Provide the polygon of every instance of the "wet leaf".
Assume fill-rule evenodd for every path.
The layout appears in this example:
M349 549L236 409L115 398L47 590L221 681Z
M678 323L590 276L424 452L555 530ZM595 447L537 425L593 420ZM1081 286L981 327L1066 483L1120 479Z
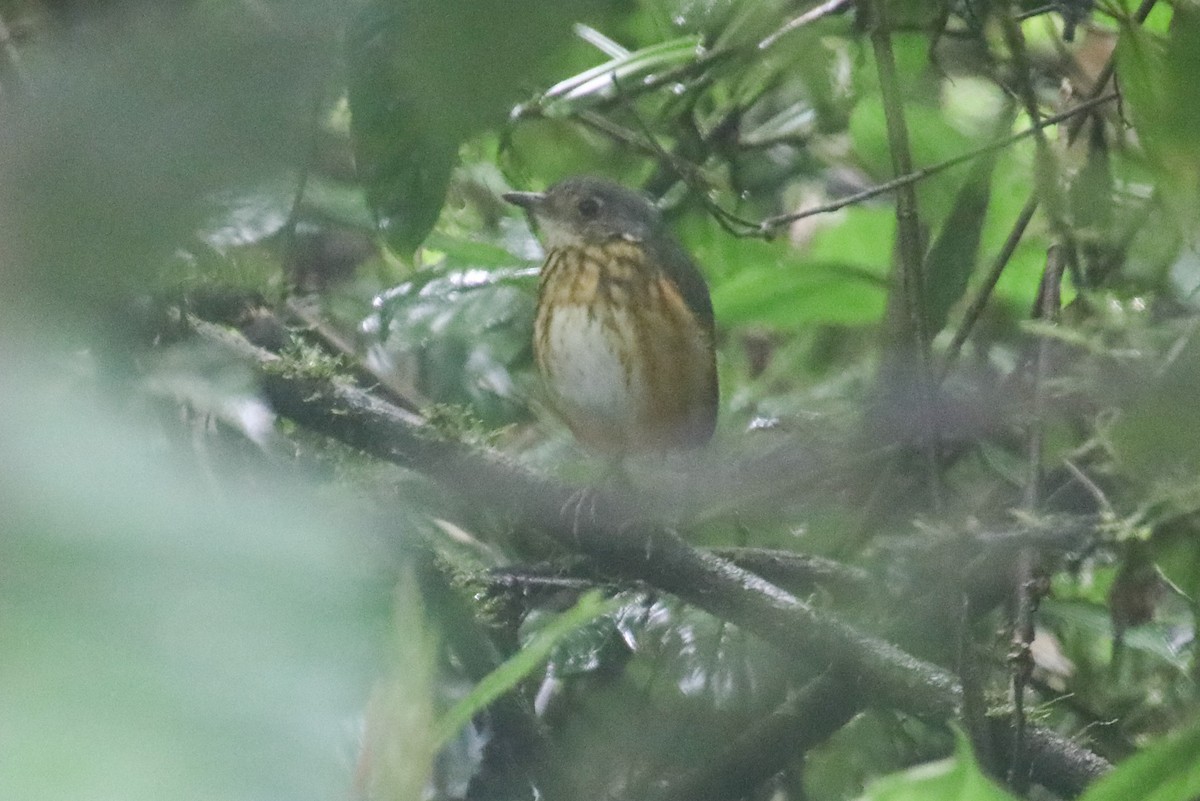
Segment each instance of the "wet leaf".
M599 101L615 96L621 88L635 88L638 83L650 80L656 75L695 61L703 54L699 37L688 36L659 43L612 59L605 63L561 81L548 89L538 103L547 115L562 116L576 113Z
M363 323L364 332L372 342L372 357L382 371L413 371L420 393L432 402L467 405L491 428L526 417L524 394L517 389L515 374L530 365L537 267L473 268L444 267L423 269L411 280L380 295L374 305L378 311ZM492 258L499 255L487 245L475 245L467 250L485 249Z
M617 599L604 599L598 592L593 591L581 597L572 608L558 615L524 644L520 650L477 684L467 696L444 715L437 725L435 738L438 743L444 744L452 737L476 714L519 683L544 664L556 647L567 637L613 609L622 602Z

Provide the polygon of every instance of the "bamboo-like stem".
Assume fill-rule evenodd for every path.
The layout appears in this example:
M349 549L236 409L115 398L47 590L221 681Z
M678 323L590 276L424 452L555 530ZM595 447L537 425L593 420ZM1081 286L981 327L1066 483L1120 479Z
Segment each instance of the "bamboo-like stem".
M926 465L933 509L940 509L942 501L940 467L938 454L940 438L937 426L935 387L932 378L932 336L928 323L924 262L924 246L915 188L911 182L896 189L897 241L899 279L898 286L903 303L905 328L900 344L903 349L911 343L916 349L915 376L921 446ZM879 79L894 175L898 177L913 172L911 151L901 89L896 67L887 15L887 0L873 0L871 7L871 39Z

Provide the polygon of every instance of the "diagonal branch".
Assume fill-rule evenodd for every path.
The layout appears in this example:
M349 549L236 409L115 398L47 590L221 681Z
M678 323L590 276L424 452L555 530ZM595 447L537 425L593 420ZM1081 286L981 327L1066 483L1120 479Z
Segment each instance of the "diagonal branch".
M769 217L757 225L764 235L787 224L812 216L836 211L891 192L905 186L916 183L950 169L1004 149L1018 142L1035 135L1038 130L1055 125L1090 111L1099 106L1117 100L1119 96L1115 91L1095 96L1059 113L1043 117L1034 125L932 165L917 168L895 178L819 206L810 207L800 211Z
M450 439L423 423L419 417L375 398L367 392L325 376L290 373L284 359L252 346L237 333L192 319L197 334L255 368L266 396L277 412L314 431L333 437L366 453L417 470L480 503L515 511L523 524L544 530L569 550L582 552L616 575L645 582L758 635L803 663L834 668L868 704L897 709L922 718L941 721L953 719L961 702L962 689L948 671L917 659L887 642L860 633L756 575L689 545L671 530L638 519L637 505L624 495L598 494L594 515L569 526L562 514L574 493L571 487L532 473L497 454ZM1110 767L1105 760L1051 732L1031 726L1028 738L1036 781L1063 795L1074 797Z

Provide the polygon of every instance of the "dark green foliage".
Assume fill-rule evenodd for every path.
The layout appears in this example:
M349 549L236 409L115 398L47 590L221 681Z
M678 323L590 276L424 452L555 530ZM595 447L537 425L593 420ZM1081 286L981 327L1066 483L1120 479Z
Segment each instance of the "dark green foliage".
M987 214L990 195L990 176L992 164L977 164L976 173L966 180L956 196L954 205L926 257L925 293L927 300L926 312L928 329L939 332L945 324L952 306L961 298L966 289L978 258L981 234Z
M498 126L518 92L570 34L570 23L594 3L588 2L525 2L516 14L511 4L502 0L457 0L435 3L371 0L356 14L347 45L349 75L348 88L358 169L370 203L391 246L406 257L419 246L436 222L462 142L485 126Z

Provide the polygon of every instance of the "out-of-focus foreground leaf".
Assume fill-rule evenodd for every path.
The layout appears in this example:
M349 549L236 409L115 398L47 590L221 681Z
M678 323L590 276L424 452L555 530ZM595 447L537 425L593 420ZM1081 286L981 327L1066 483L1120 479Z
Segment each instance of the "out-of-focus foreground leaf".
M306 144L313 96L331 62L333 37L341 5L325 0L266 3L263 15L244 4L193 4L182 10L137 5L96 14L68 36L47 36L30 59L30 91L24 99L8 99L0 126L0 239L3 243L6 294L23 298L21 310L31 324L40 320L38 306L53 306L77 320L108 312L132 293L144 291L162 260L205 219L205 193L254 184L298 165Z
M262 475L242 490L214 491L212 483L164 456L151 433L71 398L62 376L45 369L57 359L25 343L23 360L5 355L0 400L0 504L5 510L4 535L0 542L0 703L5 710L5 768L0 773L0 797L30 799L86 798L101 801L196 799L323 799L346 796L356 744L354 721L365 699L386 611L386 586L379 582L361 518L331 493ZM408 703L425 704L431 692L421 671L409 671ZM417 664L433 658L416 630L402 634ZM207 466L220 473L219 459Z
M879 780L871 785L859 801L1012 801L1014 797L997 786L982 773L975 761L966 738L959 737L955 754L947 759L919 766Z
M348 39L349 87L357 165L375 214L392 247L407 258L424 239L437 220L461 142L485 123L497 124L522 88L536 84L537 66L572 35L571 23L597 3L593 0L525 2L516 7L503 0L413 0L372 0L359 13Z
M1081 801L1122 801L1135 798L1141 801L1190 801L1200 796L1200 726L1194 725L1188 729L1153 745L1122 764L1110 774L1102 778L1081 797Z
M1174 17L1166 42L1140 28L1131 26L1123 32L1117 52L1123 94L1130 106L1139 138L1149 156L1158 166L1174 210L1192 224L1196 218L1195 196L1200 184L1200 159L1196 154L1195 142L1200 138L1200 84L1195 80L1200 68L1200 10L1192 4L1174 4Z

